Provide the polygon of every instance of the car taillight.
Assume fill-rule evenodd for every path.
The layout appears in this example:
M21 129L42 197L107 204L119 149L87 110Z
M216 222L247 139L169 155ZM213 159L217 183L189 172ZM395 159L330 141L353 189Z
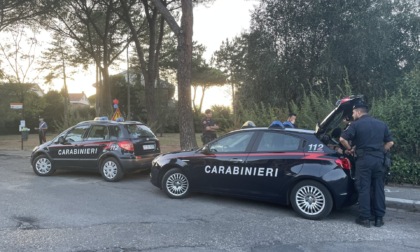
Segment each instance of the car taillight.
M134 151L134 146L132 142L130 141L120 141L119 143L118 141L118 146L122 149L129 151Z
M348 158L340 158L336 160L335 159L336 164L342 168L346 170L350 170L351 168L351 164Z

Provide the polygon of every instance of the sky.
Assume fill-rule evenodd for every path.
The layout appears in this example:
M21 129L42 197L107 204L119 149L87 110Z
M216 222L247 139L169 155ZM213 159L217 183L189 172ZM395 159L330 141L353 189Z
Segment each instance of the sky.
M250 0L217 0L211 5L207 6L198 6L193 10L194 22L193 40L206 46L205 58L209 60L214 52L219 49L221 45L227 38L231 39L239 35L243 32L248 31L251 17L251 12L258 3L258 1ZM202 111L214 105L230 106L232 104L231 93L231 88L229 84L224 87L214 87L206 90L202 109ZM198 93L197 99L201 98L201 93Z
M211 55L218 49L224 40L233 38L248 30L250 21L251 12L258 3L256 0L215 0L213 4L201 5L194 7L193 12L194 17L193 36L193 40L206 46L206 51L204 55L207 60L210 60ZM68 80L69 93L79 93L83 91L88 96L95 94L96 90L92 85L95 81L95 71L93 67L87 71L82 71L72 77L73 79ZM231 102L230 86L228 85L224 88L211 88L206 91L203 107L203 110L215 104L229 106ZM125 71L125 64L118 68L113 70L116 72ZM55 89L61 89L62 82L56 84ZM201 97L199 93L197 99Z

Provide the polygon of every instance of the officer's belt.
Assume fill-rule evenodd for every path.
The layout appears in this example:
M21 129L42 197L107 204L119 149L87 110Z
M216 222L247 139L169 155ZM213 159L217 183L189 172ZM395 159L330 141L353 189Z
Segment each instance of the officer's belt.
M365 155L370 155L375 157L382 158L384 157L384 152L380 150L370 149L356 149L356 151L355 151L358 157L363 157Z

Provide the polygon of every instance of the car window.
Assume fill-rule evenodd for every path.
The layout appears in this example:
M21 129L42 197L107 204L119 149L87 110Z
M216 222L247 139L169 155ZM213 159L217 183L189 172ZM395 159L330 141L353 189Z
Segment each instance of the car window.
M69 131L68 132L65 138L65 141L68 142L75 142L82 141L84 135L86 131L89 127L89 125L81 125L75 127Z
M93 125L91 128L87 137L87 140L102 140L109 139L109 132L107 127L102 125Z
M155 137L154 133L148 127L144 125L136 124L125 125L130 135L130 137L134 138L145 137Z
M210 151L214 152L218 152L222 153L227 152L244 152L246 149L254 133L255 132L248 131L244 132L240 132L227 136L212 143L209 147Z
M274 152L291 151L295 151L299 149L300 143L300 139L296 137L289 135L276 132L264 132L257 148L258 153L259 152Z
M110 126L110 133L109 131L110 136L110 140L116 140L122 137L123 135L123 133L120 127L116 126L112 126L111 128Z

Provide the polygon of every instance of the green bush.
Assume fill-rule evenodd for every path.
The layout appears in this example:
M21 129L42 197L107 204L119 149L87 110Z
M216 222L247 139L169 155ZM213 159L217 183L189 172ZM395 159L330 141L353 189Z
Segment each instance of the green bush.
M418 140L420 137L420 116L420 85L420 70L418 67L400 81L398 91L392 94L388 94L383 98L374 101L371 113L376 117L384 121L388 124L396 145L392 148L393 158L392 176L389 182L398 183L420 184L420 146Z
M419 185L420 183L420 162L416 161L411 161L407 159L403 159L397 156L393 160L390 172L391 172L391 175L389 179L389 182L393 183L404 184L408 184Z

